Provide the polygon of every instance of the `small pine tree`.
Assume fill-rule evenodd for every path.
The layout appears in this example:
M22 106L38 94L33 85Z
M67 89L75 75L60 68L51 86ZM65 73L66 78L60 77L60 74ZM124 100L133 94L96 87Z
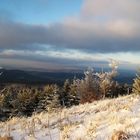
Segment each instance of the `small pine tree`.
M134 80L132 92L136 94L140 94L140 71L139 69L139 74L136 74L136 78Z
M67 78L64 83L63 87L61 91L60 96L61 105L64 106L68 106L66 107L70 106L70 82Z
M57 110L55 109L60 107L59 94L59 87L56 85L47 85L44 90L45 90L45 94L44 92L43 97L42 95L38 104L38 109L40 110L44 109L42 110L51 111Z
M73 105L78 105L79 103L79 99L77 95L77 86L75 82L75 81L74 79L71 83L71 81L67 79L66 81L65 79L64 85L60 93L60 99L59 97L62 106L65 107L71 107Z
M74 105L78 105L80 100L80 99L77 93L77 85L75 81L75 78L70 86L70 100L71 106Z
M12 100L11 104L12 102L13 107L16 107L14 108L19 110L17 111L26 115L30 115L34 110L34 109L36 106L36 97L34 93L33 94L31 89L26 89L25 91L21 92L18 93L17 98L14 103Z
M2 93L0 96L0 110L1 110L4 104L4 95Z

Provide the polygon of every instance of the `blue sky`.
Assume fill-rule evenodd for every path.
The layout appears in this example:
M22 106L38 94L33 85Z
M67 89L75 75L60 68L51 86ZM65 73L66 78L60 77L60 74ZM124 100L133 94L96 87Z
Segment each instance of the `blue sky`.
M57 22L64 19L65 17L75 15L79 12L80 8L81 8L82 0L76 0L76 2L69 0L30 0L22 0L24 1L16 0L2 0L1 2L0 0L0 5L1 13L3 10L3 14L8 14L4 16L12 16L10 17L15 19L14 20L21 22L27 23L38 24L44 24L53 22Z
M18 0L1 0L0 3L0 66L9 68L32 69L74 69L91 66L96 67L106 67L109 59L115 59L119 61L121 68L130 69L137 69L140 65L140 20L139 16L140 2L136 0L91 0L26 0L22 1Z

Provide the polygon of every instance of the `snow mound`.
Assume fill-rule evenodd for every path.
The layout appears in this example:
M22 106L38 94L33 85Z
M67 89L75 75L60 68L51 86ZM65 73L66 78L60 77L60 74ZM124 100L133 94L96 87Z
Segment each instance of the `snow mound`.
M94 103L80 105L78 106L74 106L68 109L65 108L52 113L47 113L43 112L39 114L35 114L31 117L27 118L13 118L6 122L0 122L0 137L7 136L11 136L15 140L115 140L112 135L116 132L123 132L120 134L124 134L127 139L140 140L140 97L135 95L130 95L128 96L121 97L114 99L108 99L92 102Z

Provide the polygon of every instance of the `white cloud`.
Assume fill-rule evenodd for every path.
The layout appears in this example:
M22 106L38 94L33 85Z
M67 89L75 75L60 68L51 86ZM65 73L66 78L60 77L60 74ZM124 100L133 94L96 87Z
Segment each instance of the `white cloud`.
M84 3L82 9L82 16L88 16L93 17L93 18L97 16L104 17L107 19L117 19L119 18L133 20L139 20L140 18L139 16L140 2L139 0L84 0Z

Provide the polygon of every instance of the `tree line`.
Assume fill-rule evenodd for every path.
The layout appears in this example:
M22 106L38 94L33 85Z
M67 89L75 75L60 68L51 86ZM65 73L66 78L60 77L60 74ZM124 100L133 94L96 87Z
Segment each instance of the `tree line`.
M44 111L55 111L62 108L66 107L70 107L74 105L77 105L81 103L92 102L96 100L98 100L106 98L112 98L117 97L120 95L124 95L132 93L132 92L138 94L140 93L140 77L139 72L137 75L135 80L134 81L133 87L126 85L128 84L121 85L116 81L114 79L118 74L117 70L118 68L118 63L115 61L113 59L109 65L111 67L111 71L106 72L102 71L97 73L92 68L88 68L84 73L84 78L80 79L75 78L72 80L67 79L64 83L65 84L61 87L55 84L43 86L36 86L22 85L14 84L16 85L1 86L0 89L0 120L4 120L10 117L17 116L28 116L33 115L31 114L35 112L38 113Z

